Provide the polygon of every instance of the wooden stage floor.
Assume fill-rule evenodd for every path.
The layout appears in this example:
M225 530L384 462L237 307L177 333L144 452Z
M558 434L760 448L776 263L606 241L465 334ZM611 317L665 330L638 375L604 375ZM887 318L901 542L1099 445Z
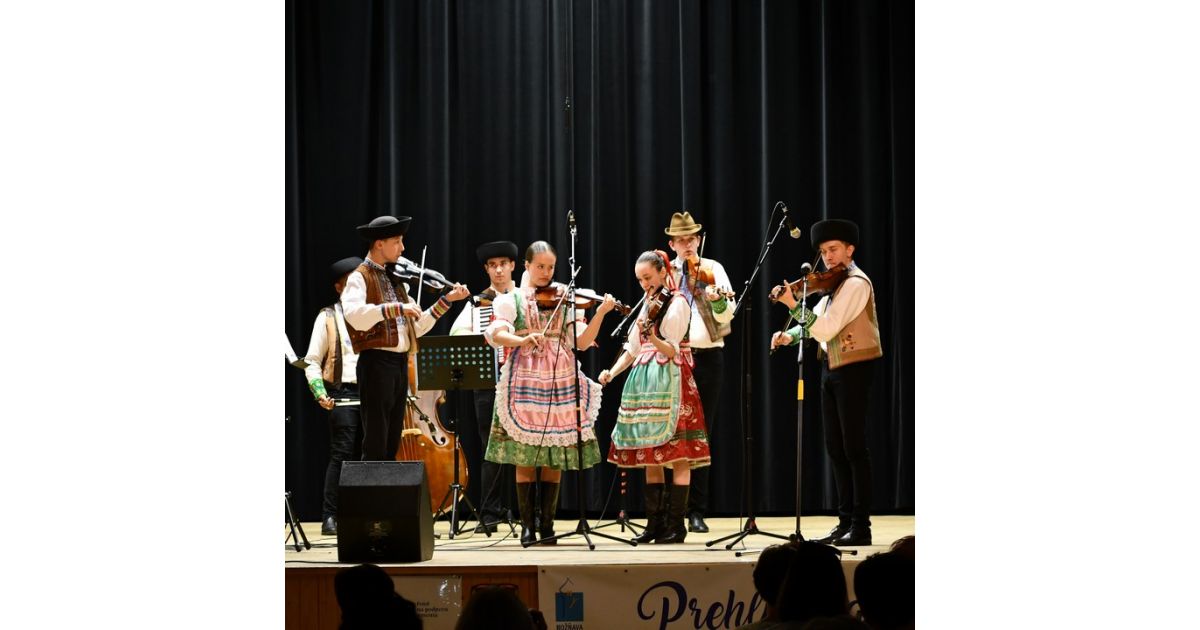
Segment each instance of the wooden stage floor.
M712 529L708 534L689 533L685 543L676 545L643 545L635 547L597 537L592 537L597 549L589 550L582 536L573 536L560 541L558 545L522 548L517 538L509 534L506 527L489 537L468 531L453 540L446 538L450 525L442 520L434 524L434 531L443 537L435 541L433 559L421 563L386 565L400 567L447 568L525 565L553 565L754 562L754 556L764 548L784 541L760 535L748 536L732 550L724 550L728 541L707 548L705 542L742 530L742 521L736 518L711 518L706 520ZM284 560L287 568L302 568L308 566L337 565L336 536L321 536L319 523L303 523L304 530L313 548L297 553L289 542L286 547ZM844 552L844 560L860 559L879 551L883 551L897 539L914 533L914 516L872 516L873 546L847 549L858 549L857 557ZM808 539L824 536L836 523L836 516L806 516L801 518L801 532ZM758 529L786 536L795 529L795 517L758 517ZM576 520L560 519L554 523L558 533L574 527ZM620 537L633 537L632 533L622 534L618 526L608 526L598 531ZM747 552L740 559L736 554L737 550ZM645 522L635 518L636 524Z

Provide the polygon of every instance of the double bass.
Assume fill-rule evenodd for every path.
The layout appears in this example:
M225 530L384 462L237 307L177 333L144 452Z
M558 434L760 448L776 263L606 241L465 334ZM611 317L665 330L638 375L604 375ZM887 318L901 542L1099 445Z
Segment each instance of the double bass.
M395 457L396 461L424 461L430 492L431 509L435 518L449 508L439 504L444 498L444 490L449 488L455 478L454 449L457 442L441 422L438 407L446 402L444 390L418 390L416 352L410 352L408 359L408 377L409 389L401 438ZM401 281L416 281L419 289L427 285L433 291L445 292L451 283L435 271L425 268L423 254L421 268L414 270L412 262L402 259L393 272L393 283ZM468 472L465 456L458 458L459 481L465 491L468 485ZM419 304L420 292L416 300Z
M424 461L430 490L431 509L435 518L449 508L438 503L444 499L444 490L449 488L454 478L454 434L445 428L440 419L438 407L446 402L445 390L416 390L417 374L415 353L409 355L409 391L402 435L396 456L396 461ZM459 480L465 491L468 485L468 470L465 456L459 456L458 465Z

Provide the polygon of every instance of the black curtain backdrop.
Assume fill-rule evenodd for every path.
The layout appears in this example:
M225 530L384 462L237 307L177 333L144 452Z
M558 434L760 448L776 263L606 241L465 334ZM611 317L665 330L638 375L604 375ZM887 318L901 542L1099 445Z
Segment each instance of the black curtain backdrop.
M647 248L667 249L664 231L672 212L688 208L707 231L705 255L723 262L739 295L754 266L775 201L785 201L805 232L800 241L780 237L753 287L752 312L740 314L726 343L724 391L713 431L713 514L741 513L742 427L739 393L742 329L751 324L752 473L758 514L791 514L795 508L796 376L795 350L767 355L769 337L786 315L783 307L767 303L767 290L814 258L807 227L822 218L848 218L860 224L863 238L855 259L874 281L885 349L871 395L869 428L877 514L914 511L913 292L913 6L903 1L472 0L353 1L287 2L287 86L286 331L296 352L303 355L317 310L335 300L327 268L335 259L366 252L353 228L381 214L412 215L405 256L417 260L426 246L429 266L478 291L488 284L473 251L481 241L547 239L559 249L559 280L567 279L570 244L565 217L572 207L580 223L577 251L581 285L636 302L635 257ZM285 366L286 483L301 518L318 519L328 442L326 413L314 403L298 370ZM821 432L818 364L808 360L803 428L803 513L832 513L835 497ZM593 377L612 363L620 345L608 337L620 317L608 317L598 347L581 355L585 371ZM616 469L603 463L588 472L588 509L594 516L606 503ZM605 453L624 377L606 389L597 433ZM465 396L440 414L473 422L474 410ZM459 432L474 469L481 449L473 429ZM573 475L564 476L562 506L578 509ZM642 474L631 474L629 505L640 513ZM446 334L459 305L430 334Z

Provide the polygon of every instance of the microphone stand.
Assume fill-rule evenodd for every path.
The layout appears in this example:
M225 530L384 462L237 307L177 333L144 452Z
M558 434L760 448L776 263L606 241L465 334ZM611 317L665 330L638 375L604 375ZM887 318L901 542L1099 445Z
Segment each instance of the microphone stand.
M545 544L574 535L582 535L587 543L589 550L595 550L595 545L591 539L592 535L635 546L635 542L595 531L590 527L586 519L585 504L586 500L583 461L582 418L582 400L580 386L580 369L577 359L570 367L574 371L577 444L576 443L578 468L576 479L576 486L579 505L579 519L575 531L556 535L538 540L535 544ZM564 301L570 304L571 309L575 309L576 299L576 290L575 277L580 270L576 265L576 250L577 230L571 213L570 229L571 245L570 265L572 270L571 279L564 295ZM572 358L578 349L578 326L572 317L571 331ZM564 306L561 301L557 308ZM530 544L521 543L526 547Z
M752 319L748 316L742 327L742 368L741 395L743 404L741 421L744 435L742 454L742 489L743 505L748 517L743 529L739 532L705 542L706 547L733 538L724 548L728 550L749 535L761 535L789 541L789 536L763 531L758 528L755 514L754 499L752 495L753 485L750 481L750 467L749 458L753 443L751 417L752 402L750 396L752 388L750 352L750 331ZM758 260L738 299L734 312L734 319L744 306L749 313L751 309L746 299L753 289L753 284L765 259L778 236L783 229L787 219L786 212L779 222L769 240L765 241ZM772 220L778 208L782 202L778 202L772 212Z
M800 525L801 514L802 470L802 450L804 394L804 340L802 328L800 341L797 345L797 365L796 458L795 484L796 502L796 520L795 531L788 537L794 542L804 541ZM802 288L799 302L801 309L801 326L805 321L806 300L808 293L807 281L809 276L805 273L801 283Z
M618 498L618 513L616 519L610 523L598 524L593 529L601 529L608 526L619 525L623 534L627 528L636 535L640 535L639 530L644 530L645 526L635 523L629 519L626 500L628 483L628 472L626 468L618 467L618 475L612 480L615 485L619 477L620 487ZM632 317L639 312L640 307L647 297L644 292L643 295L613 333L611 337L617 337L621 330ZM623 345L618 351L617 358L613 364L614 368L625 352ZM607 500L601 516L607 509ZM636 547L636 541L630 540ZM610 485L610 499L612 490Z

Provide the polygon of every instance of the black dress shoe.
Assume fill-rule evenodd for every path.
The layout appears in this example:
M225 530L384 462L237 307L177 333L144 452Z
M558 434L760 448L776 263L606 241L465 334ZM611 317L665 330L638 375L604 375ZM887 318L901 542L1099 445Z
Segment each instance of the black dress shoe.
M336 518L333 516L327 516L323 521L321 529L321 535L336 535L337 529Z
M689 514L688 532L695 532L706 533L710 531L701 513L697 512L693 512Z
M868 546L872 544L872 539L870 527L851 527L847 533L831 542L835 546Z
M850 524L842 524L840 523L832 529L831 529L827 535L821 538L811 541L822 544L831 544L836 540L848 533L851 529Z

